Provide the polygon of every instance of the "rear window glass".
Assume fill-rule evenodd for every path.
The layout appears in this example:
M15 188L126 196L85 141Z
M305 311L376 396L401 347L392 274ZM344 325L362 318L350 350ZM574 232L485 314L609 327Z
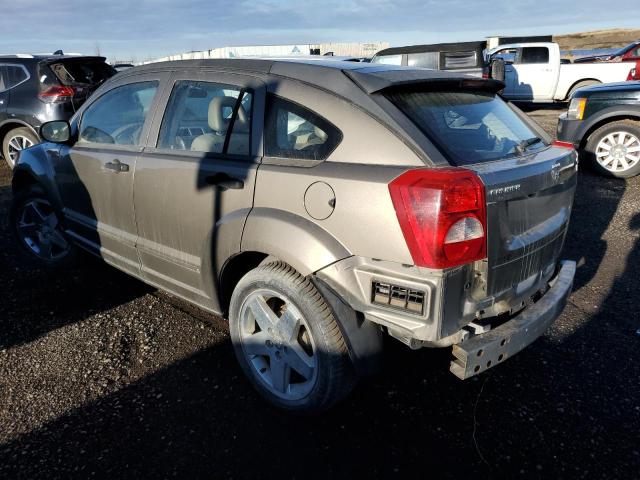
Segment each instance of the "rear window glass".
M400 91L387 94L388 98L410 118L439 148L453 165L469 165L521 154L525 145L528 150L545 147L545 143L533 141L537 135L502 99L493 93L464 91Z
M74 60L58 62L51 64L50 68L63 85L99 85L115 74L117 72L110 66L103 62L92 61L92 62Z

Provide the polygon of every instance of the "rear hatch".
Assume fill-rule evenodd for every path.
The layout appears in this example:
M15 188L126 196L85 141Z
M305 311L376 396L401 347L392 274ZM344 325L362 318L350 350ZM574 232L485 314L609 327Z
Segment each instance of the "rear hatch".
M487 206L487 258L482 274L484 281L476 294L485 297L496 296L515 289L520 296L551 275L559 259L570 216L576 182L577 158L574 150L551 145L548 136L516 109L506 103L494 91L452 88L442 84L436 86L406 86L388 91L384 94L421 129L438 148L451 165L468 169L477 173L484 183Z
M68 101L72 102L74 110L78 109L95 90L103 83L118 72L106 63L104 57L64 57L59 59L49 59L41 63L40 68L41 89L45 91L49 88L60 85L73 89L73 95L68 97Z

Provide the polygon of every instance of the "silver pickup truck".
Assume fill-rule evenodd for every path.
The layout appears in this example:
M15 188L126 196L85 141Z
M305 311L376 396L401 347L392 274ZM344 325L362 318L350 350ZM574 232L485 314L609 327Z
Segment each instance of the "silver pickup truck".
M576 186L577 156L571 145L554 144L534 122L496 94L502 83L432 70L341 62L266 60L206 60L160 63L130 69L104 83L69 122L49 122L40 129L46 142L21 152L14 171L11 225L22 250L51 267L69 263L78 248L91 252L116 267L211 312L228 316L236 355L248 379L263 396L278 407L299 412L327 409L348 394L358 376L375 372L386 334L413 348L452 347L451 372L464 380L503 362L539 337L560 313L571 290L575 264L560 259Z

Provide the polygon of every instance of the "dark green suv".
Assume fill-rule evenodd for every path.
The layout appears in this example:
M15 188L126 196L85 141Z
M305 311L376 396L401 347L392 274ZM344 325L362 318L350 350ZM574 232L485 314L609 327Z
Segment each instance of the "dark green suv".
M557 136L559 141L571 143L579 150L582 156L599 172L606 175L622 178L634 177L640 173L640 81L596 85L580 89L573 95L567 112L563 113L560 117L557 129Z

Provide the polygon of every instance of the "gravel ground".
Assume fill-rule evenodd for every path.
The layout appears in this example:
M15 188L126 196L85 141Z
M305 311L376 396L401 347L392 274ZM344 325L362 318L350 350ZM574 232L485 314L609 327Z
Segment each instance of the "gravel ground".
M636 278L640 257L640 178L624 181L601 178L582 170L565 257L580 261L575 287L565 312L541 339L503 365L463 383L448 373L449 350L412 351L390 341L384 372L373 380L362 383L348 400L327 414L314 418L289 417L266 406L246 383L234 359L225 322L197 310L96 261L86 259L80 268L59 273L43 270L19 257L7 231L6 218L11 195L9 171L3 165L0 169L0 284L5 295L0 306L0 478L173 477L382 477L439 471L440 477L605 478L637 478L640 471L640 320ZM553 133L558 110L546 109L529 113Z

